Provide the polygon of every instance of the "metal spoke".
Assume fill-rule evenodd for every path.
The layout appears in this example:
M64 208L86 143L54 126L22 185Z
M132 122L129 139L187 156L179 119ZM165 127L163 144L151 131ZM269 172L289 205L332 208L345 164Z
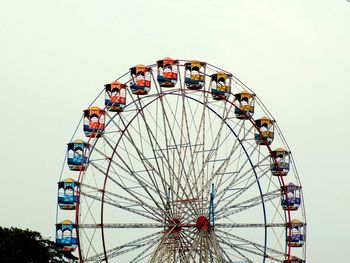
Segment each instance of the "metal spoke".
M216 216L216 220L218 220L224 217L227 217L234 214L241 212L259 205L261 205L262 200L263 198L263 202L268 202L280 197L282 192L278 189L267 193L266 193L261 196L260 195L247 200L241 202L231 206L225 206L225 209L221 210L221 211L216 213L217 217Z
M115 201L105 200L104 199L104 203L108 204L124 210L141 216L145 218L148 218L155 221L160 221L163 219L152 216L148 213L126 206L121 205ZM81 192L81 195L85 196L98 201L102 202L102 198L87 193Z
M108 259L127 253L136 249L150 244L155 242L157 240L154 238L160 234L160 232L157 232L135 240L116 247L112 249L106 251L106 252ZM101 253L91 257L87 258L86 261L95 261L101 258L104 258L105 253Z
M269 253L271 253L273 255L278 255L284 257L286 256L286 254L282 252L268 247L264 247L264 246L255 242L253 242L238 236L231 233L230 233L220 230L217 231L224 235L228 238L232 238L236 240L238 240L254 247L261 250L262 251L266 250L268 254ZM268 258L274 259L270 256L266 255L267 259ZM272 227L276 227L277 224L273 224L276 226L270 226ZM240 249L242 248L238 246L237 246L236 247ZM285 225L284 226L285 228Z
M145 212L147 212L155 214L159 216L160 217L162 216L157 210L156 208L149 205L145 202L131 199L126 197L123 195L119 195L112 192L106 191L104 191L105 195L109 196L108 197L112 196L117 198L121 200L121 201L125 201L128 205L129 206L136 206L145 210ZM99 188L84 184L81 184L82 187L97 191L101 191L100 190Z

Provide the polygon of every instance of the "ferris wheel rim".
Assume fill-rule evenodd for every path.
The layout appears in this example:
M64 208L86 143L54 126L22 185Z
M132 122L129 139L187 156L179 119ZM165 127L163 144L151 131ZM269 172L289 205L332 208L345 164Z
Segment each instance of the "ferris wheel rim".
M174 95L181 96L180 94L172 94L178 91L178 89L175 89L177 90L166 92L161 94L155 95L147 95L150 97L155 97L155 99L149 102L140 109L130 121L130 123L134 120L141 111L150 104L164 96L170 95ZM262 190L260 186L260 183L257 175L255 169L253 169L256 180L259 190L262 201L263 212L265 225L267 225L266 220L266 214L265 207ZM104 203L102 200L101 205L101 228L102 236L104 247L104 252L106 252L105 244L104 239L104 234L103 211ZM240 141L237 135L231 127L225 122L225 123L229 128L239 142L245 153L252 167L253 167L253 163L252 163L248 154L244 146ZM186 96L183 92L182 96L184 96L197 102L198 103L202 104L212 111L219 118L221 118L214 109L213 109L207 105L205 105L200 101L193 98L189 96ZM115 148L113 149L113 153L110 159L113 159L113 157L124 133L126 131L123 131L118 141L115 145ZM266 226L265 228L265 237L264 248L265 246L264 254L266 253L267 235ZM103 200L104 198L104 193L106 185L107 179L107 175L105 178L105 182L103 188ZM125 126L125 130L129 127L129 123ZM208 91L202 90L200 90L204 93L208 93ZM111 160L107 170L107 174L111 163ZM105 254L106 261L108 259L107 254ZM226 102L231 103L231 102L227 100ZM233 103L231 104L235 107L236 107ZM253 123L251 120L250 121Z
M179 94L175 94L178 90L177 88L176 90L163 93L164 94L153 95L149 95L149 97L154 97L154 100L151 101L147 103L147 104L143 106L146 107L150 104L159 99L163 96L171 95L182 96ZM186 98L191 99L207 107L211 111L220 119L222 119L220 115L218 115L216 111L208 105L204 105L202 102L191 97L183 94ZM266 216L266 212L264 206L264 200L262 199L263 208L264 212L263 212L265 224L265 229L267 228ZM230 129L238 141L240 141L237 135L234 131L230 126L230 125L225 122L225 123ZM113 150L113 154L115 153L122 136L121 136L117 143L116 142L115 149ZM143 109L140 109L134 116L130 122L131 123ZM104 223L102 218L100 225L101 223L101 228L102 234L104 231ZM250 158L244 147L241 142L239 142L241 146L244 150L246 154L248 159L250 160ZM256 179L257 184L260 186L260 183L256 173L254 169L253 168ZM261 189L259 186L259 190L261 198L263 194ZM125 130L128 128L129 124L125 125ZM266 230L265 231L265 239L267 239L267 235ZM104 206L104 202L102 200L101 205L102 206L100 207ZM266 247L267 240L266 240L264 244L265 249ZM204 93L208 93L209 92L203 90L202 92ZM104 214L101 208L101 216ZM103 190L101 191L105 192L105 184ZM113 155L109 158L113 160ZM104 258L108 258L106 254ZM105 183L107 180L107 176L104 178L106 178ZM266 250L264 250L264 255L266 252ZM226 101L226 102L231 103L230 101ZM253 165L251 162L251 166L253 167ZM249 120L253 123L251 119ZM235 106L234 104L231 105ZM103 250L106 251L106 249Z

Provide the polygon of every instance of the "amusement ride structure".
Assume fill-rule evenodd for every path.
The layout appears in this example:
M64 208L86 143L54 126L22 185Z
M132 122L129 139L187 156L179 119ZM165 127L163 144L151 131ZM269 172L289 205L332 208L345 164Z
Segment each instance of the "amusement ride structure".
M206 62L164 58L151 65L137 65L104 87L95 100L84 110L79 125L67 147L67 152L58 184L56 243L68 259L80 262L202 262L206 263L235 262L269 262L306 263L306 217L301 183L289 148L275 120L254 92L232 74Z

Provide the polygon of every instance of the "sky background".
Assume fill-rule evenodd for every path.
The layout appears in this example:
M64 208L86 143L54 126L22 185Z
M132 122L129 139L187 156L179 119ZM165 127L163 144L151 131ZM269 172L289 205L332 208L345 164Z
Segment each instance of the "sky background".
M147 0L120 1L64 0L57 1L37 0L28 1L0 0L0 109L2 114L0 164L1 195L0 202L0 226L9 227L29 228L40 232L46 237L53 237L56 212L57 186L67 143L71 137L84 109L92 102L104 85L124 73L132 66L139 63L150 64L166 56L183 59L198 59L226 69L234 74L253 90L264 103L277 121L293 153L304 191L308 227L307 240L307 262L343 262L348 257L350 178L348 168L350 143L348 138L350 125L349 119L350 81L350 2L343 0L259 0L183 0L173 1Z

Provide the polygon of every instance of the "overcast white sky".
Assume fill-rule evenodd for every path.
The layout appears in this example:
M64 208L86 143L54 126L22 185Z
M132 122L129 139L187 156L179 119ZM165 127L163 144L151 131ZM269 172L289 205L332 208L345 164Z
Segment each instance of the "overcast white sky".
M54 230L58 179L66 147L82 113L105 84L127 71L129 67L139 63L150 64L166 56L185 59L196 58L224 68L233 73L258 94L276 119L293 152L303 186L308 223L308 262L343 262L348 257L350 178L348 169L350 144L349 140L350 60L350 2L343 0L255 0L188 0L168 1L154 0L144 1L34 0L30 1L2 0L0 4L0 81L1 98L0 109L2 114L0 164L1 193L0 206L1 213L0 225L34 229L49 237L54 237Z

